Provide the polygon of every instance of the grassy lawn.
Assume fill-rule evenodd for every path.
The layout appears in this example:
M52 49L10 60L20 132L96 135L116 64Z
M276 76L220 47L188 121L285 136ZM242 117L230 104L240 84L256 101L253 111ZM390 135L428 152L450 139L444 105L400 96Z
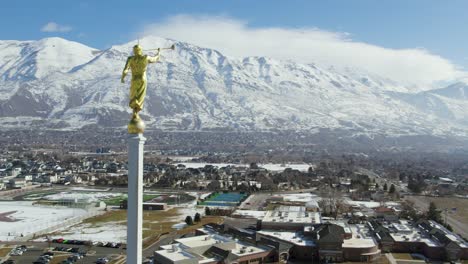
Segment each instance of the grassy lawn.
M149 194L144 194L143 197L143 201L145 201L145 202L153 199L160 196L161 195Z
M123 196L114 197L107 199L103 199L102 201L107 204L105 205L115 206L119 206L121 201L127 199L127 195L121 195ZM145 202L151 200L160 196L159 194L144 194L143 197L143 201Z
M217 223L219 224L223 222L223 218L219 216L206 216L201 219L201 221L190 226L188 226L180 230L175 231L172 228L173 223L171 223L166 227L164 224L163 227L164 232L160 233L156 227L155 233L154 231L150 232L148 231L147 236L145 236L145 230L144 233L144 240L143 247L146 247L151 245L157 241L160 237L162 233L167 232L169 232L168 233L172 231L182 235L187 234L197 229L202 227L203 225L211 223Z
M149 228L157 224L159 229L159 224L162 223L167 222L169 218L178 216L177 209L171 209L167 211L144 211L143 215L144 221L144 228ZM127 215L127 210L111 210L104 214L84 220L83 223L95 224L109 222L120 222L117 224L126 225Z
M437 208L442 209L448 208L449 210L449 215L461 222L464 223L468 223L468 199L459 198L451 197L424 197L424 199L428 199L428 203L432 201L436 204ZM453 213L451 212L451 208L453 208L456 207L457 211Z
M101 200L107 205L112 206L119 206L121 201L126 199L128 197L125 195L121 195L123 196L108 198L110 199L105 199Z
M143 225L143 230L144 246L148 246L157 241L162 233L176 232L180 234L185 234L195 230L201 227L205 224L212 223L222 223L223 218L218 216L207 216L202 218L200 222L194 224L183 229L175 231L172 227L173 225L182 222L176 218L181 218L177 208L174 208L167 211L144 211L143 218L144 218ZM110 211L102 215L87 219L82 222L86 224L99 225L108 222L112 222L121 225L126 225L127 215L127 210L116 210L114 211Z
M224 218L220 216L204 216L206 217L202 217L200 222L196 223L194 223L194 225L189 226L183 229L177 231L178 234L186 234L191 232L197 229L202 227L203 225L213 223L221 224L223 222Z
M0 248L0 258L2 258L8 255L9 253L13 248L11 247L2 247L4 248Z

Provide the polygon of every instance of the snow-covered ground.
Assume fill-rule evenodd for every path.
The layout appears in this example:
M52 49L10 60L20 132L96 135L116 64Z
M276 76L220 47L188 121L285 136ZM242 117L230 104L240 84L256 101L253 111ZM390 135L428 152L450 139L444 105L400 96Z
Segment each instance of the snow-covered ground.
M0 240L5 241L13 239L13 236L19 237L22 234L26 236L54 226L58 225L64 221L75 217L79 217L85 215L86 211L82 209L59 207L32 205L33 202L29 201L17 201L13 202L0 202L0 214L4 214L10 212L15 212L5 216L15 222L5 222L0 219Z
M118 222L106 222L101 224L88 224L90 223L76 225L61 231L59 235L52 236L52 238L60 238L82 240L87 240L105 242L114 242L119 243L126 242L127 232L126 225L119 224Z
M117 197L123 196L124 194L123 193L101 192L59 192L61 193L47 195L43 197L44 199L51 200L76 200L74 199L81 200L86 200L90 202L95 202L101 200Z
M168 158L176 162L188 162L195 158L198 158L194 156L169 156L166 158Z
M103 223L87 224L79 224L61 231L60 234L54 236L51 238L62 238L69 239L88 240L106 242L126 242L126 233L127 229L125 225L119 224L119 222L101 222ZM196 201L195 201L181 205L175 206L171 206L168 208L177 208L178 216L170 217L164 220L166 222L180 222L173 226L174 229L178 229L182 228L186 225L184 221L187 215L194 216L197 212L204 216L204 208L196 208ZM157 224L157 221L152 223Z
M289 168L301 171L306 171L313 165L307 164L282 164L268 163L266 164L258 164L259 167L266 169L270 171L283 171L287 168ZM202 168L206 166L207 165L211 165L215 167L225 167L229 166L244 167L249 167L249 165L248 164L244 164L222 163L215 163L193 162L183 162L181 163L177 163L183 165L187 168Z
M304 171L308 171L309 167L313 167L313 165L307 164L277 164L270 163L266 164L259 164L258 166L266 169L270 171L283 171L287 168L290 168L295 170Z
M215 167L225 167L229 166L244 167L248 167L248 165L246 164L241 164L223 163L213 163L195 162L184 162L180 163L176 163L179 164L183 165L187 168L202 168L206 166L207 165L211 165Z
M283 197L285 201L296 202L301 202L318 201L322 198L314 194L308 193L290 193L292 194L288 194L274 195L277 196L281 196Z
M234 217L235 216L239 216L247 218L252 218L261 219L265 216L266 212L266 211L248 210L237 210L233 212Z
M204 199L209 196L212 192L207 192L209 193L201 193L199 197L199 199Z
M95 192L101 192L108 191L111 189L109 188L91 188L79 187L75 187L71 189L74 191L78 191Z
M198 213L203 216L205 211L203 207L197 207L196 205L196 201L192 201L192 202L181 205L175 206L172 208L177 208L179 216L173 218L175 219L172 220L181 220L183 221L187 215L189 215L193 217L196 213Z
M350 205L355 206L357 206L365 208L376 208L380 206L381 206L381 204L380 202L370 201L357 201L346 199L345 202ZM387 206L396 206L400 205L399 203L395 202L385 202L384 205Z

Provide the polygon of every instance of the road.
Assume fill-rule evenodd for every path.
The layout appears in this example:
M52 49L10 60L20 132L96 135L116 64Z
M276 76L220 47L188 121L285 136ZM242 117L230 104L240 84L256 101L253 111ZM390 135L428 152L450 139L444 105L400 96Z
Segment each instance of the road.
M449 214L447 216L447 221L452 227L455 233L459 234L465 238L468 238L468 223L464 223L455 219ZM426 197L424 196L406 196L405 198L413 202L416 208L422 211L427 211L429 207L429 200L424 198ZM445 214L443 214L444 219L445 218Z

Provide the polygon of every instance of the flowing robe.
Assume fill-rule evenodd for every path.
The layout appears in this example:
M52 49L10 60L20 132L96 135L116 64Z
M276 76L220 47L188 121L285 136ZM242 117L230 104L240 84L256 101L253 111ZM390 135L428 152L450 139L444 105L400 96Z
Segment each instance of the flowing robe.
M146 55L136 55L128 57L126 64L123 71L123 75L126 75L130 69L132 73L131 83L130 90L130 99L129 104L130 108L132 108L134 112L138 112L142 110L146 92L147 84L146 71L148 63L156 63L159 59L159 55L153 57Z

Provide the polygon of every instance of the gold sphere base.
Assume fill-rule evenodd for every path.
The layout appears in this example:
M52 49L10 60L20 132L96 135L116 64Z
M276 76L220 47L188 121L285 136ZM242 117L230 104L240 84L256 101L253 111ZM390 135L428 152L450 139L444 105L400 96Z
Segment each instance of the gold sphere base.
M128 133L131 134L140 134L144 132L145 126L145 125L142 119L137 115L130 120L130 121L128 125Z

